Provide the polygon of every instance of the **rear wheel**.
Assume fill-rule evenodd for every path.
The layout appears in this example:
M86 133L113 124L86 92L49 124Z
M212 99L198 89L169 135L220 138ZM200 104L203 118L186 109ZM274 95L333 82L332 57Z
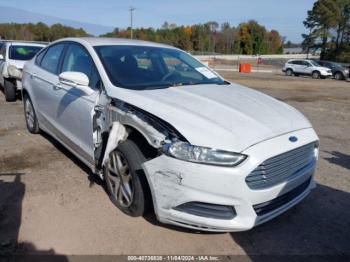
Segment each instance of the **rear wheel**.
M104 176L110 198L114 205L118 207L123 212L134 217L143 215L148 209L151 200L147 197L146 182L142 180L143 171L141 164L147 160L137 145L132 140L127 140L119 145L115 151L111 152L107 163L104 168Z
M291 69L287 69L286 72L287 77L288 76L292 76L293 74L293 70Z
M341 72L337 72L334 77L335 77L336 80L344 80L344 76Z
M312 78L315 79L319 79L320 77L320 72L316 71L315 70L312 74Z
M38 122L34 108L32 103L30 99L26 94L23 99L24 105L24 109L26 124L27 128L30 133L36 134L40 131Z
M16 100L16 88L14 84L10 81L6 79L4 81L4 90L5 98L7 102L12 102Z

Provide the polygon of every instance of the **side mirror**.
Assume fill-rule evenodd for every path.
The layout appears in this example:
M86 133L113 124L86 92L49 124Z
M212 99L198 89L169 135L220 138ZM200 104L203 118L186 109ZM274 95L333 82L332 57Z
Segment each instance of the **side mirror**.
M0 60L4 60L4 58L2 54L0 54Z
M95 91L89 87L89 79L86 74L79 72L62 72L59 76L59 82L65 85L71 86L78 89L87 95L91 95Z

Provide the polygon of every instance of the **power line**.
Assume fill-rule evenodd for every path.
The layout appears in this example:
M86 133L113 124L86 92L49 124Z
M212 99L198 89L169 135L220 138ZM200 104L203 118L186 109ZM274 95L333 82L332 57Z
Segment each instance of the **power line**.
M135 9L135 8L131 6L129 9L130 13L130 38L133 39L133 12Z

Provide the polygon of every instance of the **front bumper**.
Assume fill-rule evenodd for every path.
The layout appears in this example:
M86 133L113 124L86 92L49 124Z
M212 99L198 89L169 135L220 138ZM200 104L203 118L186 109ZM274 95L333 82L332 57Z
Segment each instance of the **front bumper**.
M144 163L143 165L152 193L155 212L160 222L201 230L223 232L248 230L275 217L284 212L302 200L316 186L312 178L314 167L297 176L269 188L254 190L249 188L245 180L248 175L259 165L267 159L318 140L317 134L310 128L297 131L264 141L249 148L241 153L248 155L248 159L237 167L220 167L186 162L163 155ZM176 209L180 204L195 202L234 207L235 215L232 219L219 219L195 215ZM267 203L272 200L282 197L304 184L303 189L282 205L262 215L257 215L256 207L260 204ZM288 138L292 135L298 137L299 141L292 143Z
M332 77L333 76L332 72L321 72L321 76L326 77Z

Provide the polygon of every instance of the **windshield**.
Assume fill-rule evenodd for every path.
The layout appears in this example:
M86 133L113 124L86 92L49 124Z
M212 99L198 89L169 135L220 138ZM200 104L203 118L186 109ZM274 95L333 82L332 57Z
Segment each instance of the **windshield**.
M9 49L9 59L16 60L29 60L33 58L36 54L36 53L42 49L42 47L38 46L29 46L11 45Z
M110 79L113 84L120 87L137 90L163 88L174 86L188 85L207 84L225 84L226 82L206 67L185 52L175 49L154 47L138 46L129 46L116 45L112 46L97 46L95 49L99 56Z
M316 67L319 67L322 66L315 61L309 61L312 65Z

